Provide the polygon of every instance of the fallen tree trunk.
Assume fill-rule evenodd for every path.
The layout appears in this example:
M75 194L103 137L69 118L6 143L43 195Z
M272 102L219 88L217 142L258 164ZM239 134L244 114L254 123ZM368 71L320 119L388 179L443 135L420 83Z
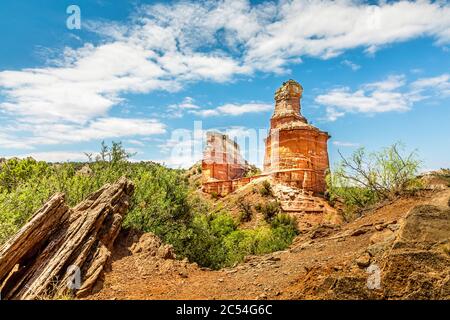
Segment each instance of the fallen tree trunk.
M90 294L94 286L101 275L111 253L110 251L120 230L122 221L129 207L129 201L134 189L133 184L125 178L121 179L112 185L106 185L99 190L90 195L87 199L71 209L65 204L64 195L60 193L56 194L40 209L36 212L28 223L22 227L20 231L0 248L0 290L3 299L30 299L49 298L71 294L80 297Z

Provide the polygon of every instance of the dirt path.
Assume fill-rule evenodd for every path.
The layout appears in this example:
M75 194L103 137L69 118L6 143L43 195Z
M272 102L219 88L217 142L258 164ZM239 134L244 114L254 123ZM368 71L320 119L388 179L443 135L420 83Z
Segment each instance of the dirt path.
M413 206L428 203L445 206L450 196L450 190L444 190L427 197L402 199L378 209L357 220L338 229L320 228L314 232L297 238L291 247L287 250L267 255L248 258L236 267L217 271L207 270L185 261L158 258L152 254L143 253L127 255L123 248L115 253L111 271L106 274L103 289L89 298L94 299L289 299L320 298L320 285L329 275L343 273L367 277L365 270L359 267L355 262L373 241L373 235L383 232L379 226L387 226L393 230L398 227L398 223Z

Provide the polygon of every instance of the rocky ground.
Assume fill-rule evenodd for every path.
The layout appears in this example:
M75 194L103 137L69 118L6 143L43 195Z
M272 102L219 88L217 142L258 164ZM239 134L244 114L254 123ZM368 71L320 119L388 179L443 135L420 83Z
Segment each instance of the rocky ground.
M122 233L113 252L113 261L97 293L88 298L93 299L384 299L450 299L450 189L430 191L420 197L402 198L366 213L363 217L342 226L319 224L310 231L296 238L288 250L261 256L247 257L246 261L232 268L215 271L202 268L185 260L177 260L169 246L162 244L158 238L151 234L138 234Z

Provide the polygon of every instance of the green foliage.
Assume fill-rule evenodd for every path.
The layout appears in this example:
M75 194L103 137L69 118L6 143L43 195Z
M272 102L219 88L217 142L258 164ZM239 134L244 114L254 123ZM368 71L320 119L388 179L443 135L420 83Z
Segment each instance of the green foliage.
M268 197L273 195L273 190L272 190L270 182L266 180L264 180L260 189L259 190L260 195L264 197Z
M220 198L218 194L218 193L213 191L213 192L210 193L210 195L212 199L217 200Z
M227 259L224 265L233 265L237 262L242 261L243 258L248 255L263 254L285 249L285 248L291 244L293 239L296 235L296 230L289 225L281 224L274 228L269 226L262 226L255 229L236 230L228 235L223 241L225 249L227 253Z
M289 228L294 232L297 232L297 223L295 218L286 214L282 213L275 216L271 223L271 226L276 229L280 227L284 227Z
M261 212L266 222L271 222L274 217L280 212L281 208L280 203L277 201L271 201L263 204L259 204L254 208L259 212Z
M135 192L131 202L129 211L124 221L124 227L155 233L165 242L173 245L178 256L182 258L186 257L200 265L215 268L231 265L241 260L246 254L258 254L283 249L289 245L295 235L287 224L279 223L272 225L266 225L253 230L239 230L235 221L227 213L221 212L210 214L211 210L206 202L199 198L191 187L184 171L169 169L159 164L150 162L132 163L127 160L133 155L126 152L120 143L113 142L111 147L103 143L99 154L94 158L92 154L87 154L89 163L72 163L50 164L29 159L11 159L0 163L0 245L9 238L56 192L65 192L68 205L73 206L85 199L91 193L97 190L105 184L114 182L122 176L130 178L135 183ZM91 169L86 172L78 170L87 165ZM243 243L233 246L239 239L245 239ZM251 210L251 206L246 205L244 210Z
M363 147L357 150L348 158L344 158L341 154L341 161L336 167L333 173L328 174L326 179L328 188L327 187L331 202L337 199L343 201L351 215L362 208L385 199L392 199L400 195L407 193L412 193L422 188L420 181L416 178L420 164L415 152L412 152L407 155L402 155L402 146L399 144L395 144L378 152L368 154Z
M237 199L237 204L241 212L239 218L240 222L247 222L251 220L253 212L252 213L252 208L251 204L242 197L241 197Z
M10 192L17 188L21 184L29 180L37 178L46 177L50 174L50 169L49 165L44 162L38 162L31 158L21 160L14 158L5 161L0 164L0 191L5 191Z
M64 192L69 205L73 206L83 200L91 193L107 183L112 183L123 175L131 176L135 165L126 162L130 155L124 151L120 143L114 143L110 149L106 145L102 145L103 156L107 161L100 160L90 164L93 174L88 176L76 173L84 164L74 163L52 164L37 161L31 158L23 159L10 159L0 163L0 244L4 242L22 226L31 216L40 207L56 192Z
M245 174L245 177L252 177L261 174L261 170L257 167L253 165L249 165L248 169Z

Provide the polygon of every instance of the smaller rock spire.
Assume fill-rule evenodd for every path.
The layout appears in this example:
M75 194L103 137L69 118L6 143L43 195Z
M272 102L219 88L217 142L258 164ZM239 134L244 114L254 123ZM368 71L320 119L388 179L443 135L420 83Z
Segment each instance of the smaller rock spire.
M282 84L282 86L276 90L275 95L275 106L274 113L272 117L272 123L276 126L279 122L284 123L287 121L300 121L307 124L306 118L302 116L301 111L301 105L300 101L303 92L303 88L297 81L290 79Z

